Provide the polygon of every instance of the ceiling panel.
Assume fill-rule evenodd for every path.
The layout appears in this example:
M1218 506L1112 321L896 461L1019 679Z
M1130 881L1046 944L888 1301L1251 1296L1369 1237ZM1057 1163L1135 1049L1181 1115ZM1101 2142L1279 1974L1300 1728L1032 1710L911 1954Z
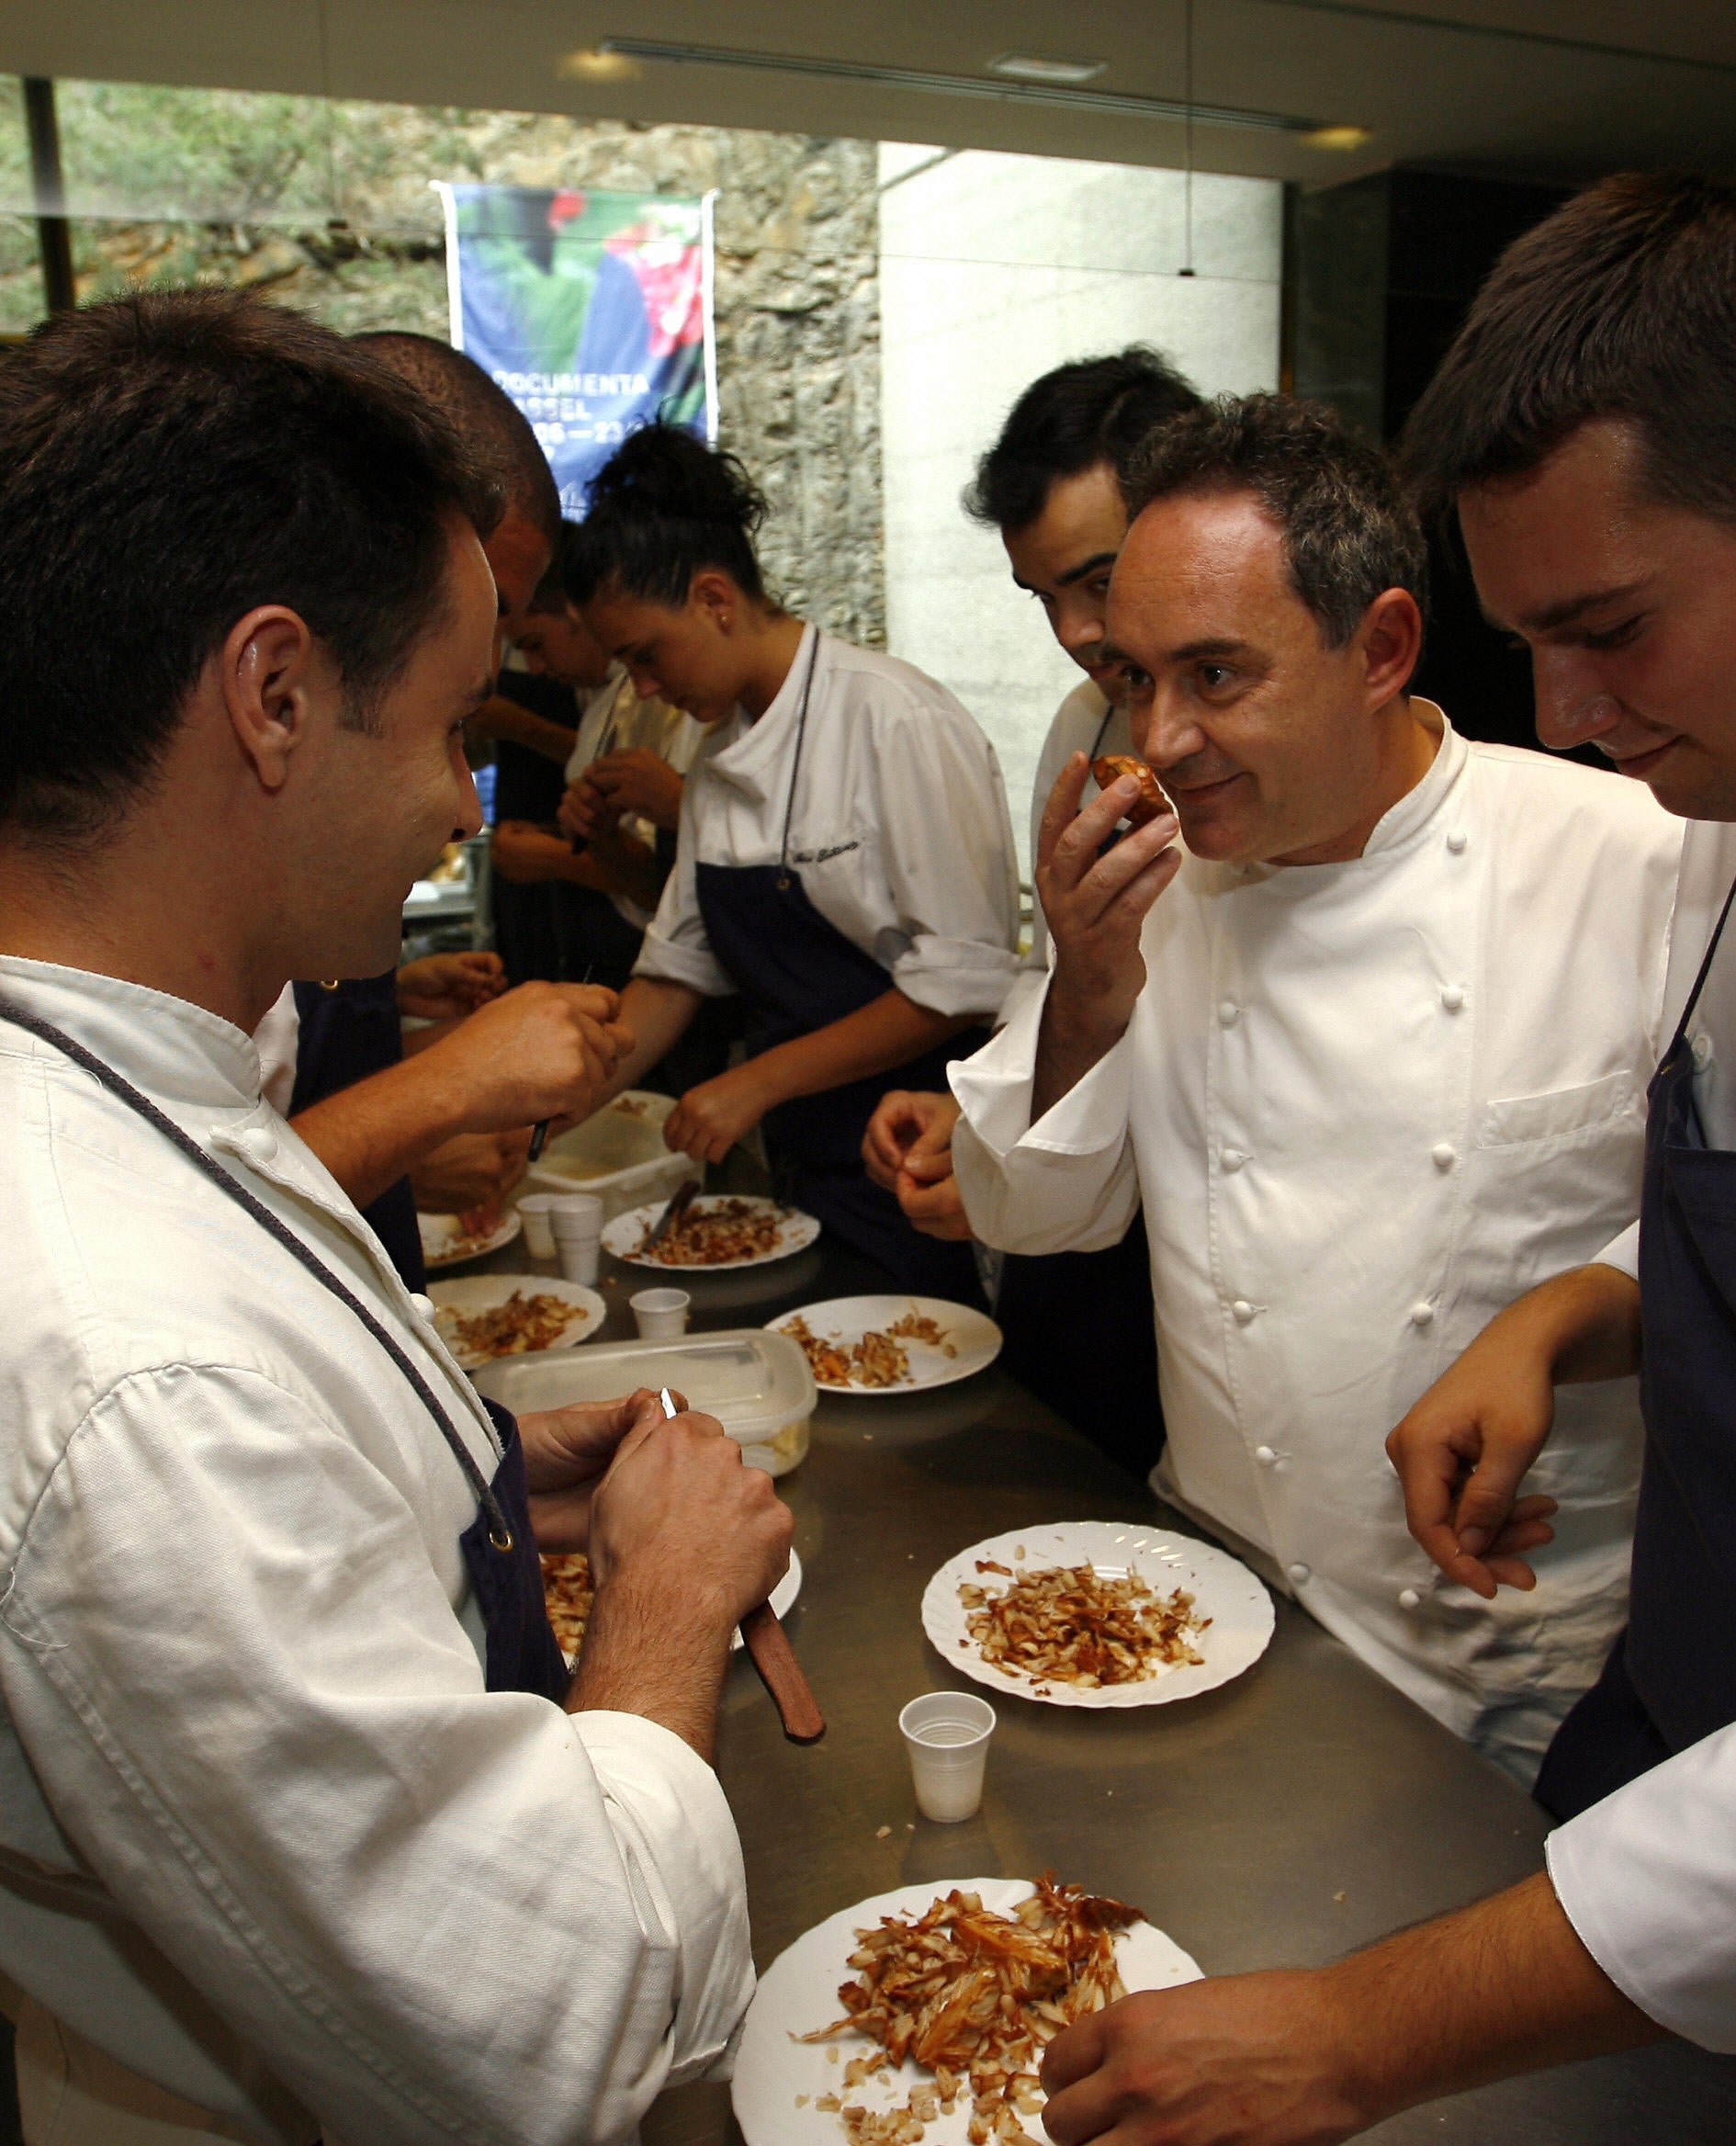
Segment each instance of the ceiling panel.
M615 34L975 76L1009 48L1106 61L1095 88L1175 99L1185 92L1184 0L963 0L942 10L928 0L834 0L823 10L791 0L737 0L727 13L707 0L8 0L0 23L0 70L297 91L404 101L766 128L1165 164L1183 161L1183 127L1161 118L945 96L856 81L647 62L633 82L578 85L558 73L562 54ZM1201 167L1324 184L1398 160L1568 176L1629 164L1698 163L1736 168L1736 8L1727 0L1685 0L1646 8L1611 0L1432 0L1426 8L1374 7L1355 0L1196 0L1195 97L1201 102L1370 129L1368 145L1348 155L1306 145L1297 135L1197 123L1194 153Z

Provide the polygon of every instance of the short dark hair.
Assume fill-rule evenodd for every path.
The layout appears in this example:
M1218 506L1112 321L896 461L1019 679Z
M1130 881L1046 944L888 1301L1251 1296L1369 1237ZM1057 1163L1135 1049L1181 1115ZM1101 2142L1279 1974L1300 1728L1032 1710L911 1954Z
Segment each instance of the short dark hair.
M1197 391L1157 351L1135 344L1114 355L1071 362L1048 372L1025 390L1012 407L993 446L983 455L961 503L970 518L1008 534L1027 527L1042 513L1053 484L1106 461L1115 468L1159 423L1201 406Z
M414 332L384 330L365 332L352 338L434 402L476 461L487 469L502 496L502 513L510 504L554 546L558 540L561 518L559 493L548 462L527 419L501 387L468 355L439 340Z
M1569 435L1594 418L1622 418L1634 424L1642 446L1642 481L1650 496L1718 520L1736 521L1736 184L1697 175L1615 175L1578 195L1511 244L1497 262L1402 435L1401 459L1426 514L1440 514L1466 486L1533 470Z
M1426 610L1427 560L1424 533L1387 452L1352 430L1326 405L1278 394L1257 394L1243 398L1224 397L1155 430L1125 464L1122 484L1131 519L1159 498L1250 491L1282 536L1292 588L1316 619L1326 647L1342 648L1351 639L1371 603L1389 588L1404 588Z
M587 514L563 570L571 601L581 605L602 592L614 590L676 608L685 604L694 574L709 567L727 573L748 596L760 598L766 593L752 538L767 512L766 502L736 456L705 446L689 429L657 418L632 432L592 481Z
M562 615L574 602L568 583L574 567L583 554L582 528L580 524L563 519L548 569L537 585L526 608L530 615Z
M233 291L185 290L137 295L52 317L0 366L0 823L50 842L79 841L100 830L150 784L201 669L236 620L261 604L282 603L298 612L336 663L358 729L448 600L449 516L485 527L498 508L492 491L434 412L391 374L336 335L287 309Z

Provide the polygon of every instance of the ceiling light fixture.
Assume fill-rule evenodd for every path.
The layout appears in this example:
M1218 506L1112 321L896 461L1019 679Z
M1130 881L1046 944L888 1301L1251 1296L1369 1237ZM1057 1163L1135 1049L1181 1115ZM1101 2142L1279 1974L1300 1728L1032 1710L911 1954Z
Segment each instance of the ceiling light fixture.
M1316 119L1235 108L1213 107L1056 83L946 74L889 65L624 37L607 37L598 41L597 54L627 60L795 74L940 95L1069 108L1099 116L1117 115L1195 124L1276 131L1304 136L1320 130Z
M1372 139L1372 130L1352 124L1322 126L1309 130L1302 136L1302 143L1311 148L1333 152L1349 152L1361 148Z
M591 82L607 82L636 79L641 72L635 60L625 53L606 46L571 51L562 56L558 63L558 73L564 79Z
M1072 60L1034 54L1005 53L987 62L988 72L1013 78L1054 85L1082 85L1105 73L1108 62L1102 60Z

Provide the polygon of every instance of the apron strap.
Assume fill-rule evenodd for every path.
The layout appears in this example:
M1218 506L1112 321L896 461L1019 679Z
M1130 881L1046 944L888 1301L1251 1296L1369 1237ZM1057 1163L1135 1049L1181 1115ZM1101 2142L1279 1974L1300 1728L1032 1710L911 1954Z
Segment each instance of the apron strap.
M1673 1056L1681 1043L1701 996L1732 907L1736 902L1736 881L1733 881L1719 913L1718 922L1711 936L1667 1055Z
M62 1053L130 1109L166 1137L198 1169L237 1203L327 1290L348 1307L399 1369L424 1406L459 1464L488 1519L490 1542L497 1551L509 1552L513 1546L513 1532L491 1487L416 1366L387 1329L351 1290L294 1232L151 1101L104 1061L54 1026L6 999L0 999L0 1019L27 1031Z

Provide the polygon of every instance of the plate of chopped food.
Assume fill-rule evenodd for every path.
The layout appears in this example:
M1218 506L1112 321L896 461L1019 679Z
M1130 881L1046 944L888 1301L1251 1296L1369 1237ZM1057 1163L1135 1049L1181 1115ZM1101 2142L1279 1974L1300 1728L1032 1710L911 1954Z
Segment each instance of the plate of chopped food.
M1001 1329L984 1314L946 1300L891 1294L852 1297L807 1305L768 1323L768 1329L795 1340L807 1357L817 1385L825 1392L883 1395L928 1390L969 1377L993 1362L1002 1348Z
M601 1237L603 1248L618 1260L655 1270L685 1269L733 1270L762 1265L803 1250L817 1239L822 1226L816 1217L767 1198L714 1194L694 1198L669 1232L653 1246L649 1241L666 1209L663 1202L630 1209L605 1224Z
M436 1307L434 1326L460 1365L468 1371L505 1356L572 1348L593 1333L606 1318L606 1305L594 1290L561 1280L527 1275L490 1274L433 1283L427 1293Z
M1036 1881L971 1879L903 1888L862 1902L815 1926L782 1954L763 1974L747 2015L731 2084L733 2106L748 2146L1047 2146L1038 2074L1044 2047L1067 2023L1132 1991L1167 1988L1201 1978L1196 1961L1132 1907L1044 1875Z
M418 1213L418 1221L424 1264L430 1271L446 1268L491 1252L516 1239L524 1225L515 1208L495 1218L486 1214L467 1214Z
M925 1632L947 1663L996 1690L1057 1705L1093 1708L1144 1706L1195 1696L1242 1675L1265 1652L1275 1624L1271 1598L1257 1576L1220 1548L1157 1527L1130 1523L1071 1522L1015 1530L974 1545L943 1564L929 1581L920 1608Z
M551 1626L569 1666L575 1661L582 1642L593 1598L589 1561L583 1553L544 1554L541 1559L546 1604ZM785 1616L799 1597L804 1571L797 1554L792 1550L786 1573L770 1597L771 1607L780 1619ZM738 1626L731 1639L732 1650L739 1650L743 1643Z

